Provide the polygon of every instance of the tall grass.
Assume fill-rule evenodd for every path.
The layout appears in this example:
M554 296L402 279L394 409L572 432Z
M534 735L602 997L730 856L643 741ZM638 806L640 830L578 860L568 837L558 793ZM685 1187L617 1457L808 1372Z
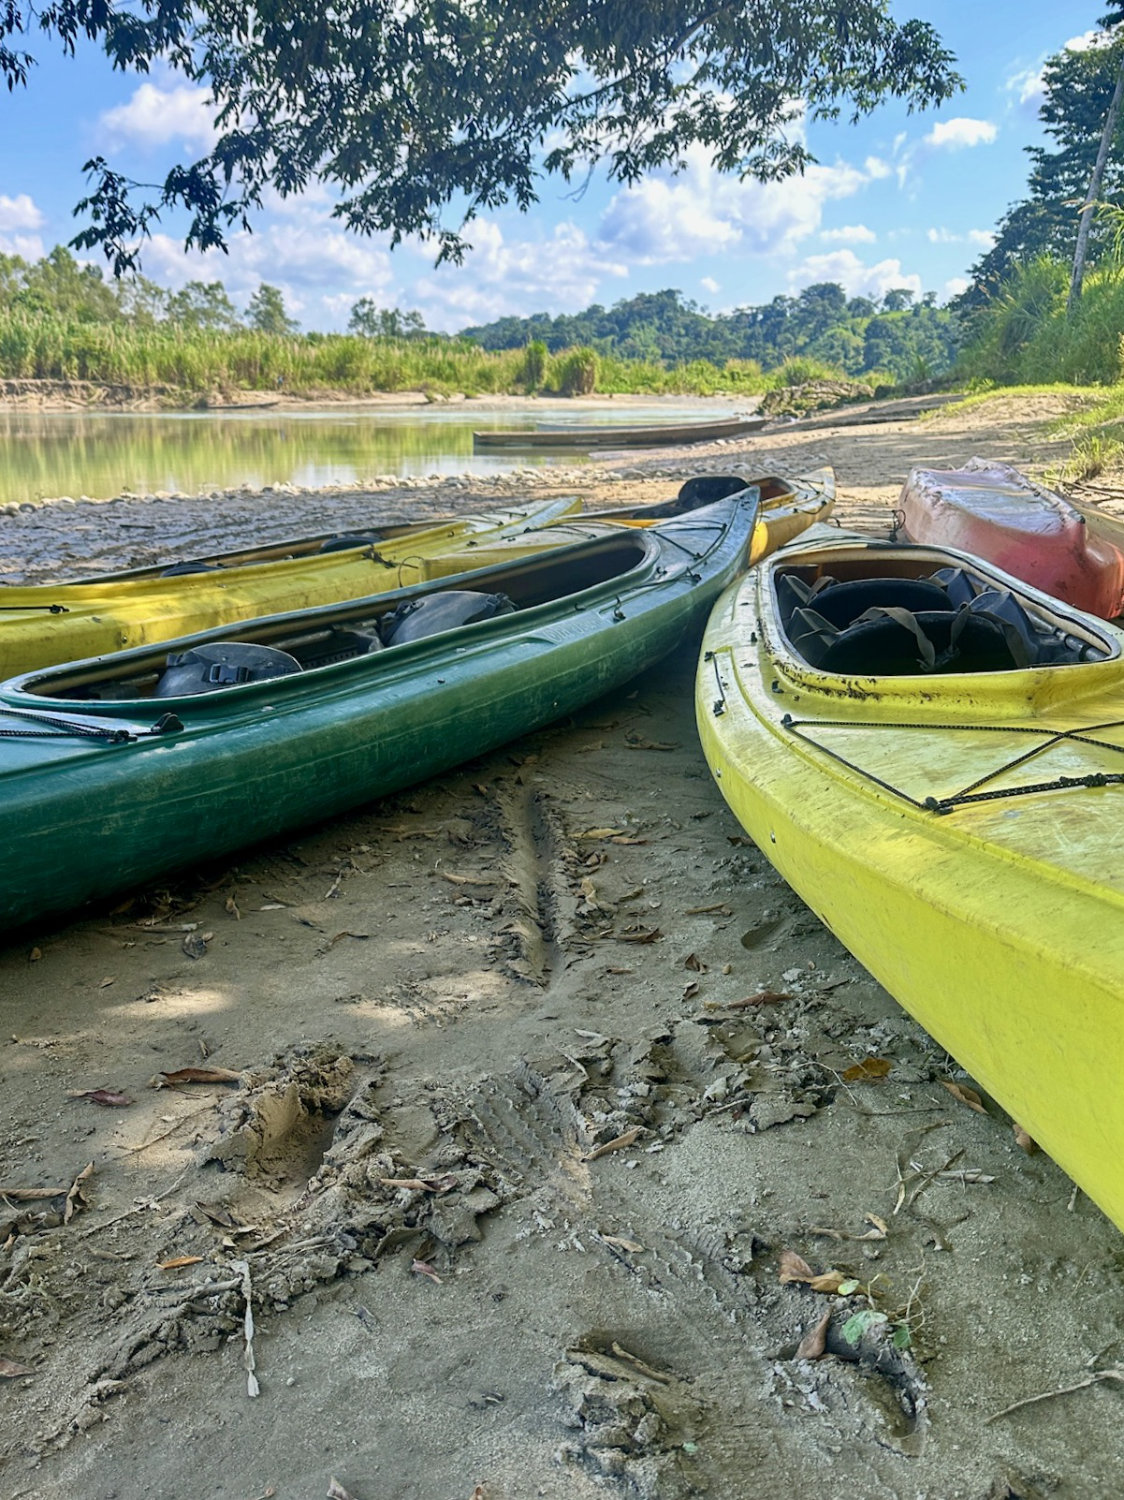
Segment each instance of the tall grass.
M753 394L765 389L765 377L754 361L730 361L723 367L702 360L669 367L657 361L623 359L586 350L565 350L535 361L530 371L526 349L492 352L464 339L372 339L349 335L270 335L246 329L227 333L188 331L170 324L82 323L55 316L0 310L0 378L79 380L140 388L169 387L172 399L218 391L342 391L359 394L423 391L436 396L453 394L482 395L540 390L545 394L588 391L591 370L596 391L608 394Z

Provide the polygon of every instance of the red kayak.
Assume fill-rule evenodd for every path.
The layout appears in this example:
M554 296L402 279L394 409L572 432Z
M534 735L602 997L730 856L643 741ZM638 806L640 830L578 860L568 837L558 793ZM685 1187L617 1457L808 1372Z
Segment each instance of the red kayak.
M903 487L896 519L896 534L908 540L957 548L975 555L1064 602L1106 619L1124 614L1124 523L1093 509L1082 508L1034 482L1009 465L975 458L959 470L912 469Z

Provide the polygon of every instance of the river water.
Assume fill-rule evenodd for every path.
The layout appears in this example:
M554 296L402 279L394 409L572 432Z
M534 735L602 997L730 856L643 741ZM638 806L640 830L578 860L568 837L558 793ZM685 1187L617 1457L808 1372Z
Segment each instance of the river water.
M686 398L681 401L590 403L545 401L510 409L470 405L299 409L155 413L14 411L0 414L0 504L66 496L105 499L125 493L198 492L205 490L288 483L303 487L360 485L377 477L496 473L530 465L583 462L582 451L473 453L472 430L561 425L670 423L730 415L729 405Z

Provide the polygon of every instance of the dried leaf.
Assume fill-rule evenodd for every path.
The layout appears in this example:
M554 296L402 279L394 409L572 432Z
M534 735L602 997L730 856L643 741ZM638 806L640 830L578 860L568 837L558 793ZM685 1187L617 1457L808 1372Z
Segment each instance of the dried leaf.
M808 1282L813 1279L815 1274L805 1260L794 1251L786 1249L781 1251L779 1259L779 1281L783 1284L798 1282Z
M879 1057L868 1057L842 1071L841 1077L845 1082L867 1081L880 1079L888 1075L892 1068L892 1061Z
M94 1164L92 1160L74 1179L67 1194L63 1215L64 1224L69 1223L79 1206L85 1206L87 1201L82 1190L82 1185L92 1174L94 1170Z
M210 1207L198 1201L195 1206L208 1219L218 1227L229 1229L240 1227L236 1219L222 1206Z
M418 1258L413 1258L410 1271L428 1278L437 1285L442 1285L443 1281L431 1264Z
M208 935L192 932L186 935L181 943L182 950L187 956L193 959L200 959L206 954Z
M103 1088L84 1091L67 1090L67 1097L74 1099L86 1099L93 1103L107 1107L124 1107L133 1104L133 1099L121 1092Z
M481 1484L477 1484L474 1488L470 1500L486 1500L486 1494L485 1487Z
M195 1255L190 1256L181 1256L157 1263L158 1268L168 1270L181 1268L203 1262L204 1257Z
M635 733L628 733L625 738L626 747L630 749L669 752L680 748L679 742L665 742L648 740Z
M329 1483L329 1487L326 1493L328 1500L354 1500L354 1498L348 1490L333 1477L331 1477Z
M647 838L642 837L616 836L609 841L618 846L638 846L645 845L649 842Z
M55 1189L33 1188L21 1188L5 1186L0 1186L0 1198L6 1198L15 1202L45 1201L54 1198L65 1197L69 1190L66 1186Z
M363 933L359 933L348 930L341 930L333 935L329 941L329 948L337 942L344 938L349 938L364 941L369 939L369 934Z
M1013 1122L1014 1137L1017 1146L1027 1154L1032 1155L1038 1151L1038 1145L1034 1140L1017 1122Z
M826 1350L826 1337L831 1319L831 1311L827 1310L819 1321L801 1340L796 1351L796 1357L811 1360L822 1358Z
M42 951L37 945L31 949L27 960L31 963L40 962L43 956Z
M0 1379L13 1379L36 1374L35 1369L0 1356Z
M236 900L235 894L233 892L226 898L225 905L225 911L237 920L241 921L241 912Z
M785 1002L794 998L790 992L779 992L766 990L747 997L729 1002L723 1007L728 1010L736 1011Z
M698 994L700 987L698 981L692 980L685 985L683 991L683 998L686 999L692 998Z
M887 1237L889 1232L887 1221L872 1213L868 1213L864 1215L864 1222L870 1223L879 1234L883 1238Z
M707 965L693 951L684 959L684 966L694 972L703 973L707 972Z
M239 1082L241 1078L240 1072L226 1068L214 1067L198 1067L190 1066L172 1071L162 1070L158 1077L166 1084L171 1086L189 1083L210 1084Z
M807 1283L814 1291L826 1294L835 1294L840 1292L841 1287L846 1286L850 1280L837 1270L833 1269L811 1278Z
M634 1143L639 1137L641 1133L641 1127L634 1127L619 1136L593 1149L582 1158L586 1162L592 1162L610 1153L626 1148Z
M657 928L647 929L636 927L627 929L623 932L614 934L618 941L641 944L648 944L657 941L663 937L662 931Z
M495 878L483 875L478 876L457 874L451 871L441 870L437 872L447 881L456 885L465 886L474 886L491 887L499 883Z
M580 840L601 840L621 836L626 830L614 827L593 828L575 836Z
M449 1192L458 1186L458 1179L452 1174L447 1174L438 1179L406 1178L389 1178L381 1177L377 1180L382 1186L399 1187L419 1191L425 1191L440 1195Z
M986 1114L987 1112L982 1102L981 1096L973 1089L960 1083L949 1080L940 1080L942 1086L955 1098L977 1113Z
M116 981L116 976L111 976L102 979L99 983L98 988L103 989L113 985Z
M687 908L684 915L720 914L726 916L732 915L732 911L730 907L724 903L719 903L707 906Z
M606 1245L632 1253L642 1253L645 1247L637 1242L623 1237L603 1234L597 1236Z

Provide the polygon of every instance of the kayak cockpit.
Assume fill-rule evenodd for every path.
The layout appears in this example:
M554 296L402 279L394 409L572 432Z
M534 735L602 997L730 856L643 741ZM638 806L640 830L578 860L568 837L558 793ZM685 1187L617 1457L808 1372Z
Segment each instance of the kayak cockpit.
M471 575L475 587L465 588L466 575L336 605L239 623L155 647L42 670L19 682L20 693L56 701L111 702L178 699L297 675L395 649L513 613L588 596L589 591L624 580L655 555L656 543L643 532L621 531Z
M821 560L775 566L772 573L772 596L776 619L787 644L799 661L817 672L879 678L1004 672L1105 661L1118 655L1117 643L1084 619L1010 587L1008 578L971 567L965 558L905 549L897 556L888 548L869 548L848 555L824 553Z

